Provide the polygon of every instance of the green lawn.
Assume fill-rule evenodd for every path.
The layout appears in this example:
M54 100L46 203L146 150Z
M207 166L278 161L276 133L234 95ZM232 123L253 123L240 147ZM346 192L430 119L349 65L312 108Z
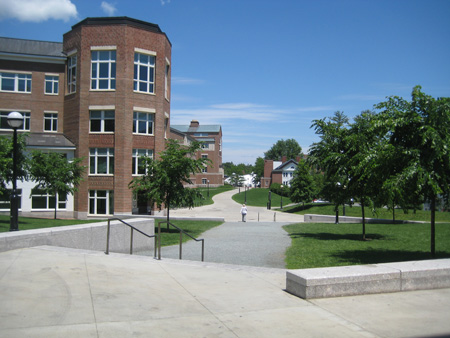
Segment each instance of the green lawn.
M201 238L201 234L206 231L212 228L223 224L223 222L215 221L200 221L178 220L171 220L171 223L182 229L189 234L195 238ZM161 246L167 246L177 244L179 244L180 235L178 230L170 226L168 232L166 224L161 224ZM187 235L183 235L183 242L191 240ZM157 224L158 220L155 220L155 235L158 231Z
M210 205L214 203L212 199L213 196L220 193L234 189L235 188L230 185L225 185L223 186L206 188L200 187L202 188L197 188L202 194L203 195L203 199L194 201L196 206L206 205ZM209 189L209 194L208 192Z
M351 265L428 259L432 258L430 252L430 224L366 224L366 237L371 240L361 241L362 229L362 224L342 224L336 225L332 223L298 223L300 224L287 225L283 227L289 234L292 240L291 246L286 250L286 268L293 269ZM450 223L436 224L436 258L450 258Z
M83 220L61 219L49 219L37 218L19 217L19 225L18 223L19 230L29 230L34 229L55 227L71 225L90 223L99 222L105 220ZM10 215L0 215L0 232L8 232L10 228Z
M269 189L263 188L259 188L249 189L245 194L244 188L240 188L240 193L237 193L231 197L233 200L241 204L245 203L245 197L247 202L246 204L250 206L263 207L267 207L269 193ZM271 204L272 208L280 208L281 200L281 196L273 193L271 195ZM284 207L285 206L292 203L290 199L286 197L282 197Z
M304 206L300 205L286 208L285 212L300 214L312 214L335 215L334 205L326 203L311 203ZM408 209L406 213L400 209L395 209L395 220L404 220L421 221L430 222L431 211L420 210L414 211ZM388 210L384 208L379 208L373 213L371 209L366 207L365 212L366 217L370 218L391 219L393 218L392 210ZM346 206L345 211L346 216L361 217L361 207L357 206L349 207L351 206ZM436 212L436 222L450 222L450 212ZM339 216L343 215L342 205L339 209Z

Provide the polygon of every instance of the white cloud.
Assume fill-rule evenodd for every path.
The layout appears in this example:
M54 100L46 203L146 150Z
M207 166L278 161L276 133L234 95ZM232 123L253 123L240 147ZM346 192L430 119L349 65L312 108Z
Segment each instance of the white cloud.
M112 4L105 1L104 0L101 4L101 7L103 11L104 11L106 15L110 16L114 16L114 15L117 10L117 8Z
M193 84L200 84L204 83L204 81L199 79L182 77L173 77L171 78L172 84L188 85Z
M161 0L161 5L165 6L163 5L170 3L171 0Z
M0 0L0 18L13 18L25 22L42 22L50 19L67 21L72 18L77 18L78 15L76 7L70 0Z

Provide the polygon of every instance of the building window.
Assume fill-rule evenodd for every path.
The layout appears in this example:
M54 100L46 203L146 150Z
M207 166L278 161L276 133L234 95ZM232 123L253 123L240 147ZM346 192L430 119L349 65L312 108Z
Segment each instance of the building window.
M207 173L207 166L204 166L201 171L203 173Z
M0 194L0 210L10 210L11 206L10 205L10 196L12 192L12 189L8 189L2 194ZM17 189L18 199L18 208L21 209L21 203L22 193L22 189Z
M204 149L209 149L209 144L205 142L201 144L201 148Z
M54 95L58 95L59 91L59 76L47 75L45 77L45 94Z
M44 113L44 131L51 132L57 132L58 113Z
M205 178L202 179L202 184L205 185L207 184L207 179Z
M170 90L169 83L170 75L169 77L170 71L170 65L168 64L166 64L165 73L165 99L169 100L170 98Z
M31 93L31 86L32 76L31 74L13 73L0 72L0 91L8 92L27 93Z
M111 190L89 190L89 214L96 215L110 215L114 214L114 192Z
M91 51L91 89L96 90L112 90L116 88L116 50L106 51L101 50L97 51Z
M45 191L40 189L32 189L31 194L32 209L37 209L44 210L55 209L55 195L52 195ZM67 195L65 194L57 194L58 198L58 209L66 209L66 205Z
M164 136L167 140L168 135L167 134L169 128L168 127L169 123L169 119L167 118L165 118L164 123Z
M115 128L115 110L95 110L90 112L90 132L100 132L98 133L107 132L114 132Z
M7 117L10 112L10 111L4 112L6 111L2 111L1 113L0 111L0 129L12 130L11 129L7 122ZM24 118L24 122L21 128L20 128L17 130L30 131L30 115L29 111L28 113L21 112Z
M148 157L153 159L153 150L147 149L133 149L132 160L132 174L135 175L141 175L145 174L145 170L143 167L143 157Z
M154 114L152 113L134 112L133 115L133 133L140 134L153 135L154 130Z
M134 91L146 93L154 93L154 86L155 64L155 56L146 54L139 53L135 53L134 64Z
M67 76L67 90L69 94L72 93L76 92L76 87L77 67L77 55L73 55L69 57L68 56Z
M90 148L90 175L110 175L114 174L114 148Z

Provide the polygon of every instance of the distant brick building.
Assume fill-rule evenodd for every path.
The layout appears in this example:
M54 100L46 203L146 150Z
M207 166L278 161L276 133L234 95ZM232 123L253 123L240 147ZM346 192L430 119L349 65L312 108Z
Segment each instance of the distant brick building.
M178 135L186 135L186 143L190 140L196 140L202 143L202 149L197 154L197 158L208 158L212 163L204 168L201 173L195 174L192 178L194 186L204 186L208 185L213 186L220 186L224 184L224 173L222 165L222 130L220 125L200 125L199 121L193 120L189 125L172 125L171 128L172 133L171 138L180 139Z
M88 18L73 26L68 33L64 34L62 43L0 38L0 135L12 135L5 119L10 111L18 111L24 115L24 124L22 131L30 133L26 146L43 150L64 152L69 157L82 157L87 170L77 193L73 196L57 196L59 213L67 216L80 218L118 214L130 214L143 209L142 202L135 199L128 185L134 176L141 174L139 170L139 157L145 155L153 157L164 149L166 140L170 135L171 42L158 25L125 17L111 18ZM18 188L22 190L21 213L52 211L55 196L49 196L33 189L33 182L19 182ZM0 209L6 210L10 205L4 199L0 204Z
M281 161L264 160L264 174L261 180L261 188L269 188L272 183L277 183L286 186L290 187L290 183L293 178L294 173L297 168L300 158L287 160L284 156Z

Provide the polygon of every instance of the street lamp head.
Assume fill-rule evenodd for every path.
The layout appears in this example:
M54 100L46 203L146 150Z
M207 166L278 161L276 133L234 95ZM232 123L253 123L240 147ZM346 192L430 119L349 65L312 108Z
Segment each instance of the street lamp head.
M8 114L7 118L7 122L10 127L14 129L16 129L20 128L23 124L23 115L18 112L12 112Z

